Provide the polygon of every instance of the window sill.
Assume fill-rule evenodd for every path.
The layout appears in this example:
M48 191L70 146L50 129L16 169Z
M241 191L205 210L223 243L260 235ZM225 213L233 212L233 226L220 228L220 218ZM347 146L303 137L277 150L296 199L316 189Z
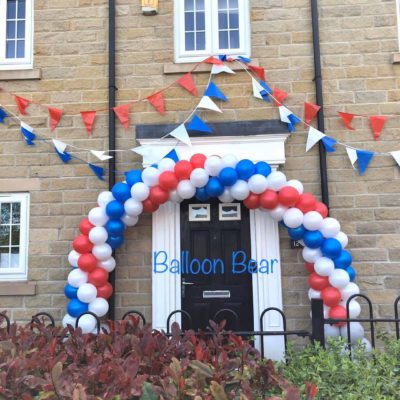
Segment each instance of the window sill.
M15 70L0 70L0 81L21 80L40 80L41 78L41 71L40 67L35 69L31 69L23 70L25 69Z
M163 70L164 74L177 74L190 72L198 63L168 63L163 65ZM193 73L202 73L211 71L212 66L211 64L201 63L196 69ZM241 71L242 67L237 63L233 62L234 63L226 63L233 71ZM259 62L258 59L252 59L251 64L255 66L259 66Z
M19 281L0 282L0 296L34 296L36 293L36 282L30 281L19 282Z

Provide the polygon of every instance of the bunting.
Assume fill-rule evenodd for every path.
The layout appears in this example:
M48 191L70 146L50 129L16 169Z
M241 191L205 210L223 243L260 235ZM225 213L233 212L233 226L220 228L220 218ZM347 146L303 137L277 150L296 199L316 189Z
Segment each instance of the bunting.
M275 105L280 106L281 106L283 102L288 96L288 94L282 90L276 87L275 87L272 93L272 95Z
M333 138L326 136L325 135L322 139L323 144L327 152L335 152L335 147L334 147L337 143L337 141Z
M338 113L343 122L345 126L348 130L355 130L351 125L351 123L355 115L355 114L340 112Z
M147 99L150 103L161 115L165 115L165 102L163 94L163 92L162 91L155 93L147 98Z
M218 58L213 57L215 56L211 56L202 61L205 63L207 63L215 65L224 65L224 63Z
M261 94L264 100L268 102L271 102L270 96L269 95L273 93L272 89L265 83L267 82L261 81L259 82L263 89L261 92Z
M54 139L52 139L54 146L58 152L63 153L64 153L67 147L67 144L61 141Z
M227 66L226 65L222 63L222 65L213 64L211 71L211 74L219 74L224 72L230 74L235 74L235 72Z
M106 155L106 151L104 151L90 150L91 153L100 160L103 161L105 161L113 158L112 156Z
M356 150L352 148L346 147L346 151L350 160L352 166L355 168L354 165L357 160L357 152Z
M295 126L302 121L298 118L295 114L291 113L288 117L290 121L289 125L288 123L288 128L291 133L293 133L295 130Z
M82 111L81 114L81 116L89 136L90 138L92 131L94 122L96 115L96 111Z
M54 147L55 150L59 157L64 163L68 163L71 159L72 158L70 154L66 152L61 152L56 148L58 147Z
M48 110L50 118L50 125L51 131L55 131L54 130L57 126L60 120L63 113L63 110L58 109L56 108L48 107Z
M179 161L179 158L175 150L174 149L170 151L164 158L168 158L172 159L175 163Z
M5 118L9 117L8 116L8 115L4 109L0 107L0 123L5 123Z
M218 87L215 83L211 81L206 90L204 94L206 96L207 96L221 100L226 102L228 99Z
M31 146L34 145L34 142L33 142L36 138L36 136L33 131L33 128L23 122L21 122L21 127L20 125L21 132L27 144Z
M304 105L304 115L305 123L309 125L310 125L314 119L321 108L320 106L307 102L305 102Z
M130 149L134 152L142 156L144 164L156 164L168 155L174 148L174 146L167 146L147 145L143 145L145 146L140 146Z
M363 176L368 166L372 160L373 156L374 158L374 153L369 151L360 150L356 150L358 162L359 170L361 176Z
M253 96L259 99L263 100L263 96L261 92L264 91L265 93L265 90L260 84L257 80L252 77L252 78Z
M222 113L221 109L212 101L210 97L206 96L203 96L201 100L197 106L197 108L206 109L221 113Z
M318 142L324 137L325 137L325 134L324 134L318 130L313 127L310 126L308 136L307 138L306 151L307 152Z
M90 163L88 163L88 164L91 169L99 179L100 180L104 181L104 168L100 167Z
M384 116L370 116L369 118L372 130L373 130L374 139L377 140L379 139L381 133L383 128L386 121L386 117Z
M394 159L397 163L400 168L400 151L395 151L390 153Z
M175 129L171 132L168 134L170 135L173 137L174 137L183 143L189 146L193 145L192 144L189 136L185 126L186 125L182 124Z
M209 133L213 132L211 130L205 122L200 119L197 115L194 115L193 119L191 121L188 126L188 130L192 131L196 131Z
M15 95L15 100L17 105L19 109L20 114L25 115L27 115L26 110L26 109L29 105L32 102L29 100Z
M121 123L126 129L129 129L129 114L130 106L129 104L125 104L113 108L114 111Z
M260 80L265 81L265 69L262 67L252 65L248 65L248 67L256 76L260 78Z
M177 82L178 84L194 96L196 96L198 95L196 87L191 72L189 72L181 77Z

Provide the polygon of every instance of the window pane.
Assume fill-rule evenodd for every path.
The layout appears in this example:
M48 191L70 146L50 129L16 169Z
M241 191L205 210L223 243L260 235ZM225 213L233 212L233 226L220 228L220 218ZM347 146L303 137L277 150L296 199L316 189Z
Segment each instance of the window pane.
M196 50L205 50L205 32L200 32L196 34Z
M237 8L238 8L238 0L229 0L229 7L230 9Z
M1 203L0 206L1 210L0 219L0 224L10 224L10 219L11 203Z
M203 11L204 9L204 0L196 0L196 10L199 11Z
M18 40L17 43L17 58L24 58L25 56L25 40Z
M8 225L2 225L4 226L0 226L0 246L9 246L10 232L10 226Z
M11 59L15 58L15 41L13 40L11 41L7 41L6 46L6 58Z
M238 11L230 11L229 16L229 25L230 29L239 29L239 16Z
M230 32L230 49L235 49L240 47L239 31L237 30Z
M222 49L227 49L229 48L228 39L228 31L220 31L219 34L219 48Z
M194 37L194 33L186 33L185 36L185 47L186 51L191 51L195 49Z
M20 251L19 247L13 247L11 250L11 255L10 259L11 263L11 268L18 268L19 266Z
M185 0L185 11L193 11L194 9L194 0Z
M8 0L7 3L7 19L15 19L16 17L16 0Z
M25 21L18 21L17 26L17 37L21 39L24 39L25 37Z
M223 12L219 12L218 17L219 25L219 29L227 29L228 27L228 21L227 14L224 10Z
M7 29L6 27L7 35L7 39L11 39L15 38L15 29L16 25L14 21L7 21Z
M194 31L194 13L188 12L186 12L185 15L185 31Z
M20 19L24 19L25 17L25 13L26 7L25 0L19 0L18 3L18 18Z
M19 203L12 203L12 219L11 223L14 224L19 224L20 222L20 214L21 204Z
M11 230L12 234L11 239L11 245L14 246L19 246L20 242L20 226L18 225L13 225L15 226L11 226Z
M9 262L10 257L8 248L0 248L0 268L9 268L10 263Z
M218 0L218 6L219 10L223 9L227 9L227 0Z
M201 30L205 30L205 13L203 12L197 12L196 15L196 29L197 31Z

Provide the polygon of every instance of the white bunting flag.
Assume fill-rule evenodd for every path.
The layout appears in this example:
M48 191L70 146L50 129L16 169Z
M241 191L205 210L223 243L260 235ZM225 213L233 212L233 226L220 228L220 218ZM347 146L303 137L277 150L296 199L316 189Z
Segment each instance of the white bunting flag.
M192 144L188 133L184 124L180 124L176 129L168 134L176 138L185 144L189 146L192 146Z
M257 98L262 100L263 98L261 94L261 91L265 90L259 83L256 79L252 78L253 94L253 96Z
M399 166L400 168L400 151L395 151L390 153L393 157Z
M114 157L105 154L106 152L107 151L103 151L91 150L90 152L100 160L103 161L105 161L113 158Z
M284 106L280 106L279 108L280 118L282 122L287 123L291 123L291 122L288 117L292 114L292 112Z
M67 147L67 144L61 141L54 139L52 139L54 145L58 152L63 153L64 153Z
M172 146L164 146L148 145L143 146L139 146L130 150L142 156L143 158L143 164L150 165L156 163L160 161L169 153L176 147Z
M327 136L318 130L312 127L310 127L307 140L306 151L307 152L318 142L324 137Z
M25 123L22 120L21 122L21 127L23 128L29 132L34 133L34 128L33 128L29 125Z
M197 107L198 108L206 109L222 113L221 109L213 102L209 96L203 96Z
M353 167L354 168L355 168L354 165L358 158L356 150L352 148L346 147L346 151L351 163Z
M213 64L211 72L211 74L218 74L224 72L231 74L235 74L235 72L227 66L225 65Z

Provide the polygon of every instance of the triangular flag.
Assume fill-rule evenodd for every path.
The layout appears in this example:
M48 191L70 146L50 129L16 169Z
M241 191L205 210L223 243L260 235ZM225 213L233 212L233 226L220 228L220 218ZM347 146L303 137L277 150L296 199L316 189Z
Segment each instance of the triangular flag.
M400 168L400 151L396 151L394 152L389 153L393 156L393 157L399 166Z
M26 111L25 111L28 106L31 102L30 100L20 97L15 95L15 100L19 109L20 113L23 115L27 115Z
M323 133L316 129L312 127L310 127L307 139L306 149L306 153L307 152L318 142L325 136Z
M228 100L226 96L223 93L217 86L214 82L211 81L206 90L204 94L206 96L213 97L211 98L216 98L223 101L227 101Z
M369 151L360 150L356 150L358 161L359 171L361 176L363 175L372 159L374 157L374 153Z
M221 109L212 101L210 97L206 96L203 96L201 100L197 106L197 108L206 109L222 113Z
M36 135L33 132L33 128L23 122L21 122L21 132L27 144L31 146L35 144L34 143L33 141L36 139Z
M250 65L248 65L248 68L256 75L262 80L265 81L265 69L262 67Z
M320 106L307 102L305 102L304 105L304 115L305 123L309 125L313 120L321 108Z
M58 109L56 108L48 107L48 111L50 116L50 127L52 131L56 128L58 124L63 113L63 110Z
M92 131L94 122L96 115L96 111L82 111L81 114L81 116L87 130L89 136L91 136Z
M61 141L54 139L52 139L54 145L58 152L63 153L64 153L67 147L67 144Z
M148 145L140 146L130 149L134 152L142 156L143 158L143 164L155 164L159 162L169 154L174 148L174 146L166 146Z
M60 158L64 163L68 163L71 159L72 158L70 154L66 152L60 152L55 146L55 150L58 155Z
M193 78L192 74L189 72L181 77L181 78L177 80L177 83L182 87L188 91L193 95L196 96L198 95L197 91Z
M239 56L237 57L236 58L236 59L241 61L245 63L247 63L251 62L251 59L243 56Z
M191 141L185 126L186 125L182 124L175 129L171 132L168 134L176 138L185 144L191 146Z
M9 117L8 116L8 115L4 109L0 107L0 123L4 123L5 118Z
M129 114L130 106L129 104L126 104L112 108L123 126L127 129L129 128Z
M295 130L295 125L296 125L301 122L300 118L299 118L294 114L293 113L288 116L288 117L290 121L289 125L288 123L288 128L291 133L293 133Z
M264 89L257 80L252 77L252 78L253 96L257 98L262 100L263 98L262 94L261 93L262 91L266 91Z
M225 65L224 64L220 65L213 64L211 71L211 74L215 75L221 73L225 72L231 74L235 74L235 73L232 69Z
M334 152L336 151L334 147L336 145L337 141L333 138L326 136L325 135L322 139L322 141L327 152Z
M351 125L351 123L355 115L355 114L340 112L338 112L338 113L347 129L350 130L355 130Z
M292 112L284 106L280 106L279 109L280 117L281 121L285 123L290 124L291 122L288 116L292 114Z
M212 56L209 57L202 61L203 62L216 65L224 65L224 63L218 58L216 58Z
M374 138L376 140L378 140L383 128L386 121L386 117L384 116L370 116L369 118L372 130L373 130Z
M161 115L165 115L165 102L163 94L163 92L162 91L155 93L147 98L147 99L150 103Z
M280 106L281 106L283 101L288 97L288 94L282 90L276 87L275 87L273 91L272 95L275 105Z
M104 179L104 168L94 165L95 164L88 163L89 166L98 178L103 181Z
M179 160L179 158L175 150L171 150L164 158L169 158L176 162L180 161Z
M272 89L266 84L267 83L261 80L260 82L259 82L261 86L262 86L264 90L261 91L261 94L264 100L268 102L271 102L270 96L269 95L273 93Z
M346 151L350 160L350 161L352 165L354 169L355 168L354 165L358 158L357 156L357 152L356 150L352 148L346 147Z
M90 150L90 152L100 160L103 161L105 161L113 158L114 157L104 154L107 152L105 151Z
M202 121L196 114L191 121L188 126L188 130L193 131L197 131L210 133L212 132L211 130L204 121Z

